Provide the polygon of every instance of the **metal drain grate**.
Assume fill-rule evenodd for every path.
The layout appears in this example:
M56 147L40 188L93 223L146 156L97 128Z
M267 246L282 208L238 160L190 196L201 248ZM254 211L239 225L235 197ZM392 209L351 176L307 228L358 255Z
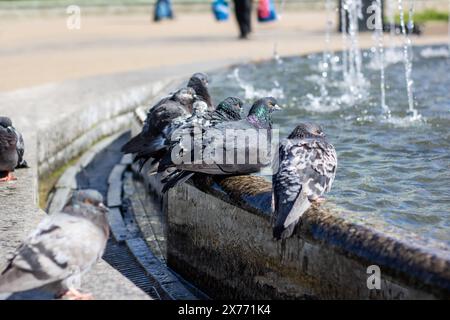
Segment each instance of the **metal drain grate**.
M159 294L155 289L156 283L151 280L141 266L136 261L129 251L125 244L120 244L111 239L108 242L103 259L132 282L139 288L149 295L151 298L160 300L161 298Z

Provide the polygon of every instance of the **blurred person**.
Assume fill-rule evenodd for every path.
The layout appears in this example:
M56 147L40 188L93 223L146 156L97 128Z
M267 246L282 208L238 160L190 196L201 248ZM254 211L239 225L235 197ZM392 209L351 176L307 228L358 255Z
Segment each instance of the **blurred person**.
M273 0L259 0L258 5L257 11L257 15L258 21L262 23L269 22L277 20L277 15L275 9L275 5Z
M239 38L242 39L248 39L248 34L252 32L251 23L252 0L234 0L234 2L235 12L240 31L240 35Z
M173 19L173 14L171 2L170 0L157 0L154 11L154 21L156 22L160 21L164 19Z

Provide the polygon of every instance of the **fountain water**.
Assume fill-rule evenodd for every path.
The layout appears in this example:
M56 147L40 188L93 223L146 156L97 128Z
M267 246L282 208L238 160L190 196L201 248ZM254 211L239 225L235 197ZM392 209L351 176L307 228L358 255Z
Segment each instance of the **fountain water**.
M404 38L403 53L404 57L405 73L407 91L408 103L408 112L411 120L417 120L421 118L421 116L415 108L414 105L414 94L413 90L412 69L412 44L411 40L410 35L414 27L414 22L413 18L414 14L414 0L410 1L408 20L408 24L406 26L405 22L403 0L398 0L398 5L400 20L401 31Z
M348 56L347 58L348 46L347 25L346 13L347 11L347 3L346 1L342 1L340 12L341 28L342 41L343 43L342 61L343 79L347 79L348 67Z
M282 64L283 62L283 61L278 52L278 42L276 41L274 42L273 51L273 58L278 64ZM283 15L284 11L285 4L285 0L282 0L281 3L280 9L278 13L278 20L282 20Z
M252 100L262 97L267 96L272 96L276 98L283 99L284 95L283 88L281 88L277 80L274 81L275 88L270 89L272 90L256 89L252 84L247 82L240 77L240 71L239 67L235 68L230 78L234 79L239 87L244 91L244 95L245 99Z
M375 12L376 14L375 19L375 23L374 34L377 41L377 53L378 59L380 66L380 80L381 102L381 106L384 113L387 118L391 117L390 116L390 110L386 103L385 67L384 39L383 28L382 11L382 7L381 0L375 0L374 5L375 3Z
M341 4L341 22L342 40L344 49L342 52L342 75L343 81L338 84L344 91L338 96L331 96L329 91L331 71L338 69L336 65L340 58L334 55L330 49L331 32L333 27L333 14L336 10L332 0L326 0L325 5L326 12L325 37L325 48L318 68L320 73L319 80L315 77L310 78L319 85L320 91L320 95L316 96L311 93L306 94L306 103L305 107L310 110L321 112L331 112L339 109L341 105L353 105L358 101L366 97L367 82L362 72L362 55L359 46L359 30L358 21L362 16L362 4L361 0L343 0Z
M347 99L354 100L362 99L364 91L367 85L367 82L362 72L362 58L361 51L359 47L359 33L358 20L362 18L362 4L361 0L343 0L342 9L343 7L344 12L340 14L344 17L344 22L347 15L348 17L348 25L345 25L344 34L347 29L349 34L343 36L344 43L344 47L347 51L344 57L348 62L343 62L344 72L344 83L348 91Z
M389 45L385 53L385 67L389 66L387 65L398 63L403 61L403 56L401 51L396 48L396 34L395 13L396 11L395 0L389 0L385 1L387 14L386 15L389 26Z
M332 53L330 49L330 43L331 31L333 24L332 16L333 8L333 4L331 0L326 0L325 7L327 15L326 16L325 40L325 48L323 54L323 58L320 67L321 74L322 80L320 84L321 97L324 98L328 97L328 91L326 87L327 81L331 67L332 59Z

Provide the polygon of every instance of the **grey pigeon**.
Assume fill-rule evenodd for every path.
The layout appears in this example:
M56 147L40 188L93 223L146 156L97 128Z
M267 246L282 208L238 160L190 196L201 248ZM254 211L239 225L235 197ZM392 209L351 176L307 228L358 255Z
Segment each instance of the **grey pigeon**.
M271 97L267 97L258 100L254 103L247 117L241 121L223 122L219 123L215 126L202 131L197 128L197 134L195 131L181 136L180 139L173 141L171 148L160 162L158 171L162 172L169 168L174 167L180 170L210 174L217 175L227 175L244 174L256 172L269 163L263 163L259 157L259 143L236 143L242 139L244 133L252 134L257 138L261 138L260 131L265 131L267 138L270 138L272 123L271 115L274 110L280 109L275 99ZM243 155L248 158L242 162L237 161L237 157ZM255 155L258 159L254 159Z
M209 81L209 77L208 75L204 73L199 72L194 74L193 74L188 83L186 86L194 89L197 96L207 104L209 112L210 111L214 109L211 97L208 90Z
M61 212L56 213L43 219L36 229L21 245L10 260L6 268L0 275L0 293L14 293L39 288L50 290L55 293L57 297L66 297L70 299L80 300L92 298L87 294L82 294L79 290L80 277L90 269L103 255L109 234L109 229L106 217L107 209L103 204L103 196L96 190L82 190L74 192L70 201Z
M206 112L204 107L199 110L194 112L193 116L186 121L186 123L179 127L172 135L171 139L174 141L180 141L184 135L190 135L196 126L204 132L207 128L216 126L221 123L233 121L238 121L242 119L241 115L243 103L239 98L233 97L228 97L219 104L213 112ZM164 193L179 184L184 182L193 176L194 172L175 169L168 173L161 181L164 185L161 191Z
M7 117L0 117L0 181L7 181L15 179L12 173L15 168L27 168L28 165L24 158L25 146L22 134L15 128L13 127L11 119ZM14 154L13 149L15 149L17 156Z
M281 143L279 150L279 166L278 171L273 178L274 206L274 221L273 236L277 239L284 239L291 236L300 218L313 202L322 201L321 197L325 192L330 190L335 177L337 166L337 157L335 149L327 140L320 126L308 123L297 126L287 139Z
M12 128L12 124L10 119L5 117L1 117L0 120L0 181L9 181L17 179L13 176L13 172L19 163L19 153L17 149L19 143L17 134Z
M195 91L191 88L182 88L172 95L169 99L165 98L149 110L144 126L141 132L122 147L122 152L135 154L135 161L140 161L142 166L148 159L156 157L166 151L167 147L167 142L174 128L181 124L191 115L193 104L195 100Z

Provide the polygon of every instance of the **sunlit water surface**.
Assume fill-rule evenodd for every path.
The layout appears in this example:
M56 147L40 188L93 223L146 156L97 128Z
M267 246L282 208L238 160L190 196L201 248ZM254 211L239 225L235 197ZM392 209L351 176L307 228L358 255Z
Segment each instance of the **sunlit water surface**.
M337 151L339 161L337 175L332 191L328 196L329 205L357 222L385 229L391 228L406 231L402 233L413 238L436 243L441 247L449 247L450 239L450 60L442 54L430 54L429 50L446 51L444 47L427 48L428 52L423 53L424 48L414 48L413 75L416 107L422 117L419 121L410 121L407 114L408 106L404 67L401 59L392 59L386 70L386 101L392 113L391 118L387 120L380 105L380 73L370 51L364 53L364 76L367 84L361 86L357 97L346 94L348 84L343 83L338 59L330 72L325 85L329 96L321 97L320 82L322 78L318 67L323 55L313 55L239 66L218 72L212 76L211 91L216 102L230 95L245 98L248 105L256 98L267 95L274 95L285 110L274 114L274 121L281 131L281 137L285 137L299 122L308 121L321 124ZM401 56L401 52L388 52L392 56Z

